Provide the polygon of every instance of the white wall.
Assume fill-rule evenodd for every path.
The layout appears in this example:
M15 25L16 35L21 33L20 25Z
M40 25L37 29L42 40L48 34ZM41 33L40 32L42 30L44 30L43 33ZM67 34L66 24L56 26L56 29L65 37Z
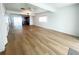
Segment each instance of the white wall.
M5 50L5 46L7 42L8 29L8 21L7 23L8 19L8 16L5 15L5 9L3 5L3 4L0 3L0 52L4 51Z
M76 6L76 16L75 27L75 32L79 37L79 4L74 5Z
M33 25L33 16L30 16L30 25Z
M47 28L51 29L62 32L73 35L78 36L79 36L79 22L78 24L79 20L78 18L77 20L77 16L76 13L77 15L76 11L77 13L76 7L77 9L76 5L71 5L73 6L68 6L61 8L55 12L54 13L50 12L46 12L37 14L36 15L34 18L34 25L35 25ZM40 16L45 16L45 14L48 18L47 20L48 22L47 23L39 22L39 20L38 20Z

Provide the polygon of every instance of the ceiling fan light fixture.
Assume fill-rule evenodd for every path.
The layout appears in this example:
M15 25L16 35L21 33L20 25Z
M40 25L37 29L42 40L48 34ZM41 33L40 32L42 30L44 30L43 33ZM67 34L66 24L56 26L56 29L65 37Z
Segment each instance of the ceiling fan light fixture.
M21 10L25 10L25 8L21 8Z
M21 8L21 14L27 15L31 15L32 13L32 12L31 8L25 9L26 8Z

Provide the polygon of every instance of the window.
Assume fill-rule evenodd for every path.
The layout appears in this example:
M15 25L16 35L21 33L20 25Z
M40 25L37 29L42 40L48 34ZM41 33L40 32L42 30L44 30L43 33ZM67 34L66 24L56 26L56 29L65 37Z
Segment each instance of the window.
M22 26L22 17L20 16L14 16L13 21L14 19L14 26L18 27L19 25L19 27Z
M47 16L41 16L43 17L39 17L39 22L47 22Z

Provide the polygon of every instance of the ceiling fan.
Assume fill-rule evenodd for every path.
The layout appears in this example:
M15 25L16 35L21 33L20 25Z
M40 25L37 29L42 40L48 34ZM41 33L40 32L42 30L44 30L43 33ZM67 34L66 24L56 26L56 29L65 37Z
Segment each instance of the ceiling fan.
M21 8L21 14L26 15L32 15L32 9L30 8L24 9L26 8Z

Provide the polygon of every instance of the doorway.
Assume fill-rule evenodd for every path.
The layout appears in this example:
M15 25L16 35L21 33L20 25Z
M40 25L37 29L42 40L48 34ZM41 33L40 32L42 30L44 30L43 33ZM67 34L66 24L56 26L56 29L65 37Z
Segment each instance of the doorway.
M24 16L23 26L24 25L28 25L29 27L30 23L30 16L28 15L26 16Z

